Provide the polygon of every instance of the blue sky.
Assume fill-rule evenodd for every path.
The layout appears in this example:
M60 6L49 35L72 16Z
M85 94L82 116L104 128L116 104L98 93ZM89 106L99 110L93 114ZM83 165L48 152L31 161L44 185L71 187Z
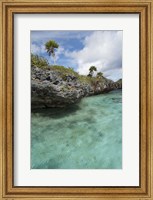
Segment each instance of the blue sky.
M55 53L56 65L62 65L66 67L71 67L80 74L88 75L89 70L90 66L95 65L99 71L104 72L104 76L115 81L122 78L122 31L31 31L31 52L44 57L48 60L50 64L53 64L53 58L48 56L47 52L46 52L44 44L49 40L55 40L59 44L59 48L58 48Z

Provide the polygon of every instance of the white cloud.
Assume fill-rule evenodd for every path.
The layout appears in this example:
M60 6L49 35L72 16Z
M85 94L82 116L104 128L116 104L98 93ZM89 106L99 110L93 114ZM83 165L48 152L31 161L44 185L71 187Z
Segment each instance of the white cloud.
M41 56L42 54L45 58L48 54L46 52L45 45L35 44L37 43L32 43L31 46L31 53L36 54ZM61 45L57 50L56 48L55 61L57 61L59 59L61 54L63 54L64 50L64 49ZM49 62L53 62L53 59L48 57L49 58L47 58ZM43 55L45 52L46 56Z
M61 46L56 50L56 54L54 55L56 55L55 60L56 62L58 60L61 54L63 54L64 50L65 49Z
M87 36L83 42L84 43L84 47L81 51L66 52L65 56L69 56L77 62L78 68L78 73L87 75L89 71L89 67L93 65L97 67L97 70L103 72L105 77L111 78L114 80L116 80L122 77L122 31L95 31L94 33L89 36Z
M121 77L122 79L122 68L118 68L120 69L115 69L109 70L105 72L105 76L109 79L116 81L120 79Z
M40 45L40 46L34 43L32 43L31 46L31 53L35 54L39 54L44 53L46 52L45 47L44 45Z
M48 38L56 37L64 40L68 38L71 39L76 38L82 41L84 47L80 50L71 51L67 51L61 45L56 51L55 58L56 62L63 60L63 66L67 62L67 65L77 66L77 71L81 74L87 75L89 71L90 66L96 66L98 71L103 72L105 77L109 78L115 81L122 77L122 31L65 31L34 31L31 35L31 42L32 40L31 48L31 52L35 54L46 56L48 60L43 40L45 40ZM54 60L50 57L49 62L51 62ZM71 43L69 42L67 45ZM73 43L70 44L73 45Z
M39 53L40 48L38 48L40 47L34 44L31 44L31 53L37 54L38 53Z

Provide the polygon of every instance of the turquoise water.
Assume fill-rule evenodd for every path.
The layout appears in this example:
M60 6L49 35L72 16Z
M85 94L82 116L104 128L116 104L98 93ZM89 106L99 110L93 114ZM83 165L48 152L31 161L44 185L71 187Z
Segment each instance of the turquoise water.
M71 106L67 108L61 108L38 110L32 112L31 137L31 168L36 169L118 169L122 168L122 90L117 90L106 94L83 98L79 104Z

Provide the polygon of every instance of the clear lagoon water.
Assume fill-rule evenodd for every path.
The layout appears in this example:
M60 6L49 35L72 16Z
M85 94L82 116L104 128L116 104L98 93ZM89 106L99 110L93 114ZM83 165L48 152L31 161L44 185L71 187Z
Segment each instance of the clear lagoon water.
M44 109L32 111L31 118L31 167L33 169L122 169L122 90L117 90L109 93L83 98L80 103L64 108L56 108Z

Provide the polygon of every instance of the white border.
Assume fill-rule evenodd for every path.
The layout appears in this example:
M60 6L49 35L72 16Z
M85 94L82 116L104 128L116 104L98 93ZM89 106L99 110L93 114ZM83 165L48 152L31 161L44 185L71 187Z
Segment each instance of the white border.
M27 14L15 14L14 19L14 142L14 178L15 176L14 185L17 186L139 186L139 18L138 14L76 14L45 14L41 15ZM38 170L30 169L30 103L30 40L30 30L123 30L123 125L123 170Z

